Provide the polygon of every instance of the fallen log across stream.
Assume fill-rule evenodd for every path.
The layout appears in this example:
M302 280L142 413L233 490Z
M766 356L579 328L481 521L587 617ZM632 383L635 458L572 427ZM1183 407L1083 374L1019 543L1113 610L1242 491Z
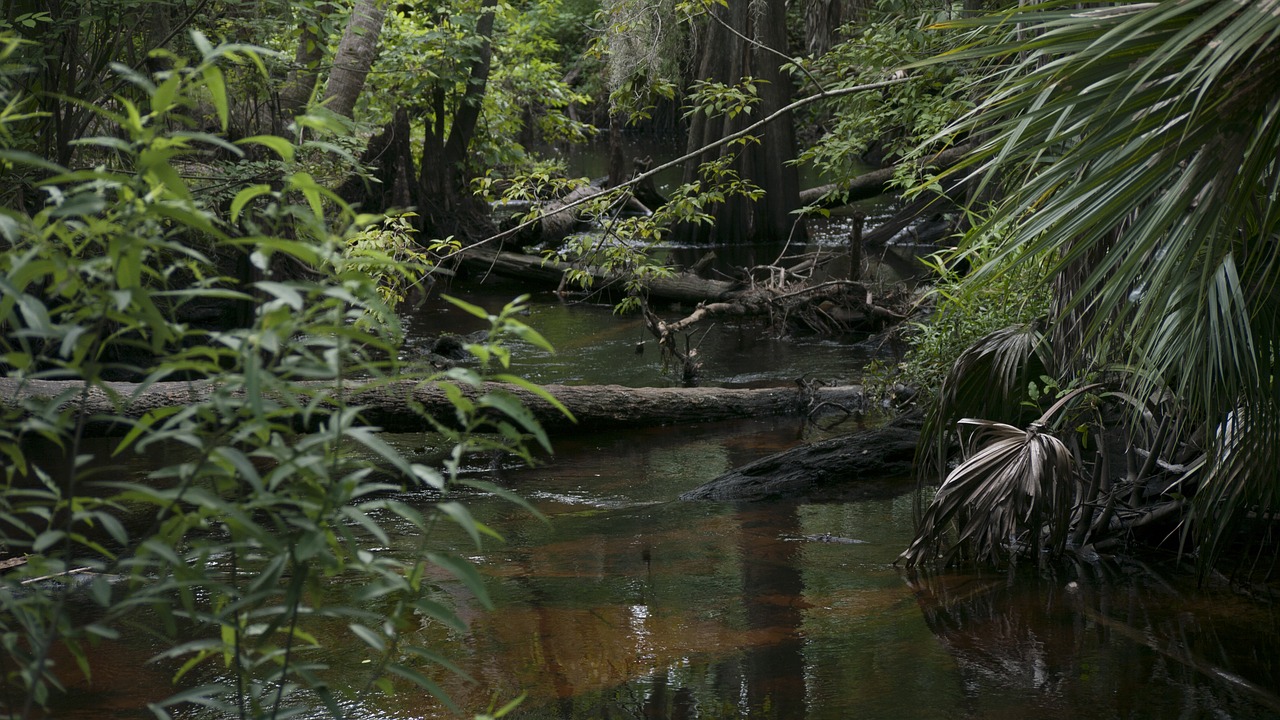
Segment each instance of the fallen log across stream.
M816 205L822 207L836 207L890 192L892 182L898 169L898 164L868 172L844 183L832 183L801 191L800 202L805 205ZM973 147L967 145L962 145L944 150L922 161L924 166L945 170L963 159Z
M517 397L549 433L571 430L586 431L712 421L741 418L807 414L820 406L838 406L849 411L862 410L863 394L860 386L745 389L701 387L687 388L631 388L614 385L573 386L551 385L542 387L575 415L575 424L545 400L526 390L510 384L485 383L479 391L469 390L470 397L499 390ZM111 381L83 392L83 384L75 381L19 381L7 378L0 379L0 410L25 414L28 401L59 397L64 408L82 407L92 419L85 431L98 436L120 436L132 429L129 423L111 419L138 420L152 412L183 407L208 398L216 388L211 382L159 382L146 385ZM395 380L378 383L344 382L348 401L361 407L366 423L391 432L424 432L432 430L417 408L446 424L453 423L455 409L439 383L408 380ZM332 391L333 383L303 382L298 384L322 394Z

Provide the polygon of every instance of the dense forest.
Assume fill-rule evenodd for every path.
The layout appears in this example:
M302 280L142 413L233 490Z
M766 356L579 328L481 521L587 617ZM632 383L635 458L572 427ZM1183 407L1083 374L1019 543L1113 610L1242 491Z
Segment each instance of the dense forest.
M401 310L468 277L501 271L564 297L606 298L620 317L639 315L674 377L694 386L702 363L690 338L717 318L747 319L780 334L877 334L909 344L905 357L860 370L861 396L900 428L921 417L914 466L919 507L914 539L898 558L903 571L976 565L1036 574L1114 553L1176 553L1199 573L1267 586L1276 569L1275 511L1280 502L1280 297L1280 15L1274 2L944 3L931 0L441 0L9 0L0 13L0 390L4 495L0 502L0 717L42 718L75 675L94 672L87 648L146 627L175 668L173 694L151 705L159 718L198 705L232 717L282 718L306 705L346 718L350 698L410 683L458 710L427 666L454 667L410 632L421 621L464 633L467 624L436 590L442 573L487 604L488 591L465 546L386 554L388 526L454 524L475 547L496 533L467 509L469 493L491 494L536 513L519 494L467 469L481 456L535 464L574 423L659 423L639 405L665 401L666 422L693 406L707 418L802 408L768 393L594 397L537 385L512 370L512 353L551 345L526 318L527 295L496 312L447 296L488 331L453 343L454 363L405 354ZM923 245L924 286L887 285L866 275L865 254L907 233ZM360 687L334 687L314 654L335 627L368 655ZM852 223L840 274L822 270L831 257L801 252L814 221L837 215ZM440 449L427 458L408 455L379 436L389 427L421 429ZM579 145L603 148L608 174L575 178L564 158ZM628 140L659 136L684 148L670 157L627 158ZM871 227L855 201L887 194L893 210ZM138 476L114 469L137 454L158 459L158 468ZM696 248L707 262L675 262L669 247ZM711 250L736 266L710 274ZM195 681L221 664L226 682ZM770 466L812 467L793 454ZM426 511L402 494L430 493Z

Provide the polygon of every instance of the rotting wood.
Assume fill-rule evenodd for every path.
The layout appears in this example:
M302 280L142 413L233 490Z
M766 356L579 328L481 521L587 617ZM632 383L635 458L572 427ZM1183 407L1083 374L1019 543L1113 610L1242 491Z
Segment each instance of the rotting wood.
M576 423L565 417L547 401L517 386L486 382L479 391L468 388L467 395L498 391L509 393L519 399L548 432L597 430L714 421L739 418L805 414L817 406L830 403L860 406L863 396L860 386L827 387L733 388L632 388L614 385L571 386L550 385L543 388L573 413ZM210 381L139 383L107 382L86 391L79 381L20 381L5 377L0 380L0 406L10 412L25 412L23 404L30 400L60 397L63 408L83 407L90 418L88 433L101 436L121 436L133 427L128 421L141 419L149 412L185 406L208 399L216 388ZM381 382L344 382L347 403L360 406L366 423L390 432L421 432L433 429L414 406L419 406L440 423L452 423L456 411L438 382L396 380ZM320 393L334 394L332 382L299 382L302 387Z

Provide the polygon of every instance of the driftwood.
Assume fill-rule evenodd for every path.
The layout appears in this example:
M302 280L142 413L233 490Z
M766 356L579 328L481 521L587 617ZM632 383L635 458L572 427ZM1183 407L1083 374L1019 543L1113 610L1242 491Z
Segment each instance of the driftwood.
M538 220L516 233L517 240L526 244L540 244L546 247L557 246L572 233L582 228L585 220L583 211L587 206L586 201L599 196L607 190L607 180L597 180L578 187L562 196L540 204L534 203L539 215ZM647 216L666 203L666 199L656 190L652 177L647 177L622 190L612 206L613 210L624 211ZM638 158L634 162L636 176L642 176L651 164L651 160Z
M629 388L615 385L585 386L545 385L545 389L575 415L575 424L544 400L516 386L488 382L482 392L504 391L518 397L547 431L594 430L808 413L821 404L858 405L862 400L861 387L735 389L717 388ZM160 382L147 385L118 382L105 383L82 396L83 384L72 381L19 381L0 377L0 409L22 413L25 401L62 396L64 407L83 407L92 418L87 431L96 435L122 435L131 428L127 423L113 422L108 417L138 420L149 412L185 406L209 397L215 387L209 382ZM452 423L456 410L438 384L404 380L379 383L346 382L343 387L349 401L363 407L362 415L369 424L391 432L421 432L432 428L414 407L419 406L441 423ZM331 382L298 383L321 392L334 386Z
M583 220L581 211L582 207L573 204L602 191L602 187L594 184L587 184L574 189L564 196L547 203L539 209L540 217L539 221L518 237L525 242L557 245L581 226Z
M762 458L732 471L681 495L682 500L754 501L781 499L813 501L844 501L896 496L912 490L916 483L910 479L913 458L919 439L919 428L911 421L897 423L856 434L841 436L805 445Z
M889 190L888 185L895 175L898 165L878 169L864 174L844 184L833 183L801 191L800 200L803 205L817 205L825 207L834 207L884 194ZM945 169L959 162L970 150L970 146L962 145L942 151L924 162L924 166Z

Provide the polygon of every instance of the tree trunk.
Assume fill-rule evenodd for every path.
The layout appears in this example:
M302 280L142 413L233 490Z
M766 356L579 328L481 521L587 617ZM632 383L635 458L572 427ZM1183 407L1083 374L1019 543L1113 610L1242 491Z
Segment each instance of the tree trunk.
M784 0L733 1L727 7L713 6L712 19L701 35L699 78L735 86L748 76L755 78L760 99L749 115L743 113L731 118L727 115L708 118L702 113L695 113L689 132L689 151L706 146L791 103L793 81L780 67L788 58L786 38L786 9ZM791 212L800 206L797 169L789 162L796 157L793 118L785 117L764 127L758 143L723 148L700 155L685 165L685 182L698 181L700 164L719 157L732 156L731 170L766 192L763 198L755 202L734 194L709 209L715 223L682 226L678 231L684 241L731 244L750 243L777 243L805 239L803 224L797 225ZM765 10L758 17L752 8L759 6Z
M820 404L861 405L863 391L857 386L821 388L811 391L799 388L740 389L711 388L630 388L613 385L591 386L543 386L575 415L576 423L566 418L546 401L519 387L487 382L483 392L504 391L519 398L547 431L592 431L610 428L650 426L805 413ZM438 384L405 380L382 384L344 383L348 401L363 407L362 415L368 423L390 432L424 432L433 429L417 410L419 405L440 422L452 423L456 410ZM186 406L209 397L215 386L202 382L158 382L146 386L123 382L103 383L115 397L96 387L89 392L84 408L88 414L99 418L114 417L137 420L150 411ZM67 394L66 407L78 407L82 383L71 381L18 381L0 377L0 405L6 412L26 413L24 402ZM103 436L122 435L132 430L133 424L92 420L87 433ZM333 386L331 382L298 383L320 389Z
M354 107L362 90L377 53L377 44L385 16L385 9L381 0L356 0L335 56L326 89L324 102L329 109L343 116L352 117Z
M451 237L466 241L489 237L496 233L489 206L470 191L471 170L468 165L468 152L477 132L491 65L495 0L485 0L475 33L482 42L472 63L464 92L451 107L447 88L438 83L417 105L428 107L433 119L425 123L416 168L413 160L415 153L410 144L411 121L408 107L400 107L384 130L370 142L361 161L375 166L381 188L352 177L339 194L349 202L359 203L365 211L380 212L390 207L416 207L417 224L424 240Z
M423 231L427 237L440 238L452 236L462 239L477 239L490 236L496 231L492 223L488 206L470 191L471 170L468 166L468 155L478 127L492 62L492 38L494 27L496 0L484 0L476 27L476 35L481 44L472 62L464 92L452 110L452 122L445 128L446 100L444 87L436 87L431 99L435 114L435 126L427 128L419 163L420 205L423 216Z
M312 98L319 76L319 66L324 57L325 41L319 30L320 18L316 17L303 18L299 24L300 36L293 66L280 93L280 101L281 120L287 120L301 113ZM316 5L315 14L321 16L334 12L336 8L333 3L325 2Z

